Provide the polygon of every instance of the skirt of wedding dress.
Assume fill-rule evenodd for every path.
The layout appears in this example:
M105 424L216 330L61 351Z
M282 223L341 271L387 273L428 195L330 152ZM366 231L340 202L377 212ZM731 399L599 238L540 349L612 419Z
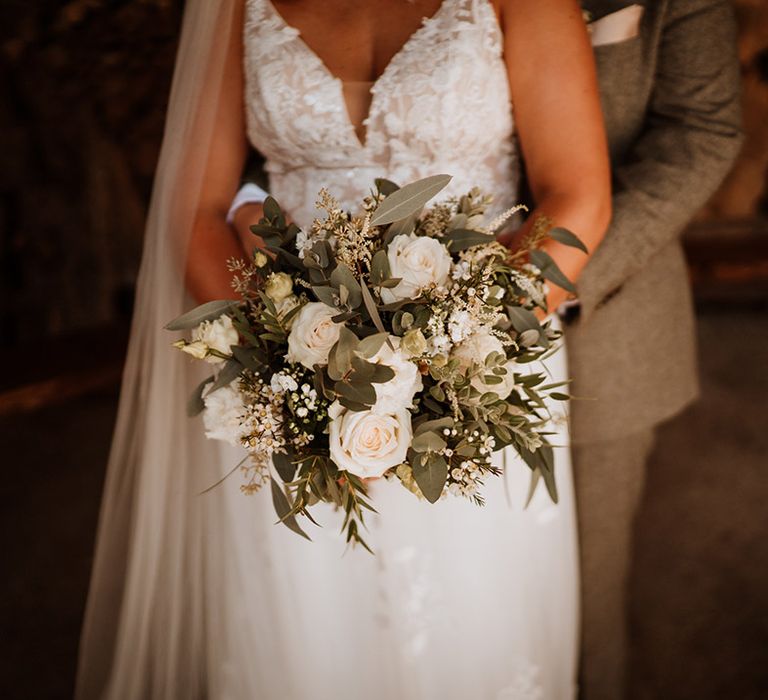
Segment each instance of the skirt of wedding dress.
M312 512L323 527L302 523L314 541L308 542L276 522L268 488L250 497L240 493L237 473L205 495L204 562L206 671L209 697L218 700L360 700L497 700L564 700L574 697L578 631L578 581L575 516L566 419L555 421L556 471L560 502L553 505L541 483L529 507L524 508L531 472L510 448L497 454L497 464L505 468L506 477L486 479L486 506L481 508L463 498L449 497L433 505L417 499L395 481L378 480L369 489L379 515L369 515L367 540L377 554L372 556L360 548L347 551L340 530L342 514L321 503ZM565 375L565 353L562 349L547 361L547 370L555 381ZM221 443L221 474L241 459L241 452Z

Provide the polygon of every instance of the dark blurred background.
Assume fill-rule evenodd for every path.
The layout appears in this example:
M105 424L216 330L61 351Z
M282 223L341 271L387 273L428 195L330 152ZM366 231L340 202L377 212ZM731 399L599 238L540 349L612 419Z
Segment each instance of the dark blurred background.
M5 572L0 582L0 698L70 698L80 623L86 594L99 501L113 420L147 204L162 132L164 112L183 4L180 0L35 0L3 0L0 11L0 368L0 452L2 463L0 540ZM632 686L636 698L746 700L768 698L768 410L768 41L768 0L734 0L739 22L747 140L737 165L721 189L684 234L698 312L703 395L695 406L662 428L648 475L647 491L637 527L636 560L632 578Z

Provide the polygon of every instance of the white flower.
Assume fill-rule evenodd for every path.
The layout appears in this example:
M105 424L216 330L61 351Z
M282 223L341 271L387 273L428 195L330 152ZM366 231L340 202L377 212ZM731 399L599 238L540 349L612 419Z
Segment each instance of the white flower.
M292 295L293 287L293 280L287 273L283 272L271 273L266 281L264 289L266 295L275 303L280 302Z
M382 414L371 410L358 412L345 409L337 401L329 406L329 436L330 456L339 468L362 478L373 478L382 476L387 470L404 462L412 438L411 415L405 408L391 414Z
M508 373L500 376L502 382L495 384L487 384L483 378L486 373L482 368L488 355L493 352L504 353L504 347L500 339L494 335L486 328L481 328L460 344L453 348L452 357L458 358L462 367L468 368L474 363L481 366L480 370L471 380L471 384L479 393L494 392L502 399L508 397L514 387L514 376L513 372L515 363L509 359L504 366ZM492 375L490 369L487 374Z
M448 320L448 328L452 343L459 343L468 338L472 333L477 324L475 319L468 310L453 310Z
M311 248L312 242L309 237L308 233L302 229L297 234L295 239L295 243L297 251L298 257L303 260L305 252Z
M199 341L188 343L183 340L179 340L172 345L177 348L197 359L205 359L208 352L207 346L203 343Z
M423 289L432 286L442 286L448 281L451 268L451 257L444 245L434 238L412 234L402 234L395 237L388 246L387 255L392 277L401 279L400 283L392 288L383 288L381 292L382 300L386 303L391 303L399 300L417 297Z
M241 438L247 433L247 428L244 424L246 409L239 388L239 381L235 381L228 385L206 394L203 399L205 406L203 416L206 438L224 441L236 446L241 445Z
M296 391L298 385L294 378L281 372L272 375L270 382L270 386L273 392L277 393L284 392L289 392Z
M389 339L395 349L390 348L388 344L384 343L374 356L369 361L373 363L385 365L393 370L395 375L392 379L384 383L374 383L377 399L373 409L380 413L393 413L403 408L411 408L415 394L422 390L422 380L418 368L414 362L410 361L400 347L402 339L391 335Z
M207 347L226 355L230 355L230 346L238 344L239 338L238 332L234 327L230 316L222 314L219 318L211 321L204 321L195 328L192 333L193 341L201 343ZM209 354L205 359L210 363L219 363L224 361L223 359ZM192 351L186 351L196 356Z
M298 362L311 370L315 364L326 365L331 348L338 340L342 324L333 323L332 318L338 311L321 302L311 302L304 305L295 317L288 339L288 348L287 359L291 362Z

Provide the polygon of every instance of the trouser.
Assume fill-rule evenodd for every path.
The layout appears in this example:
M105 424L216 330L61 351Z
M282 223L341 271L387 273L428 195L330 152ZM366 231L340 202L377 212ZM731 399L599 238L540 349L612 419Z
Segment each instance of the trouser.
M580 699L585 700L620 700L626 696L625 671L628 651L627 596L628 575L632 558L633 524L644 486L646 462L653 444L654 435L653 428L619 439L574 446L572 450L580 546L582 624L580 678Z

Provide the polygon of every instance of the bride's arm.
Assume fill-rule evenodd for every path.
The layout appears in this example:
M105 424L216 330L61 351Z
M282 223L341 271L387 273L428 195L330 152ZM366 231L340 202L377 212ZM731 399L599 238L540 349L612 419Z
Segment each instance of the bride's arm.
M186 268L186 280L189 291L200 302L234 297L231 282L232 277L227 268L227 260L244 256L244 250L236 234L226 221L227 212L237 188L247 152L244 118L242 62L242 31L231 31L230 44L227 51L214 128L189 245ZM235 17L235 27L240 26L242 19Z
M526 173L536 208L523 227L524 234L537 215L542 214L578 235L592 253L600 242L609 224L611 212L610 166L592 50L580 8L576 0L501 0L499 10L504 39L504 51L517 130L526 166ZM588 258L584 253L549 240L544 247L571 281L576 281ZM548 298L549 310L554 310L566 298L566 291L554 287Z

